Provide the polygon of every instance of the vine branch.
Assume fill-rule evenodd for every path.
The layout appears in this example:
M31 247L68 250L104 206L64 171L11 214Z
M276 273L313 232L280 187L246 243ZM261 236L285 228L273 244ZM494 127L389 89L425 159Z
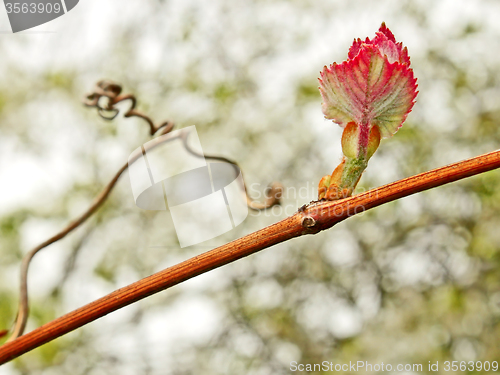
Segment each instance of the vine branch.
M494 169L500 168L500 149L492 152L403 179L351 197L335 201L317 201L301 207L294 215L265 228L168 268L120 289L48 323L0 347L0 365L52 340L123 307L194 277L284 241L307 234L314 234L327 229L353 215L394 200Z
M24 333L29 315L28 280L29 267L34 256L43 249L63 238L81 225L98 210L107 199L120 177L128 168L129 163L134 163L138 155L120 168L116 174L96 198L88 209L76 219L71 222L58 233L42 243L24 255L21 263L20 282L20 292L17 316L13 325L11 335L6 342L12 342ZM174 122L165 121L156 126L151 118L136 109L137 100L133 94L121 95L122 86L107 80L97 82L94 92L88 95L84 104L89 107L95 107L101 117L107 120L114 120L119 113L119 109L115 107L119 102L130 101L130 107L123 117L138 117L146 121L150 128L150 135L166 135L174 129ZM245 193L248 207L255 210L262 210L280 203L282 188L279 183L273 183L264 203L256 202L249 195L243 183L242 189ZM203 158L189 147L185 134L181 133L180 137L171 137L168 142L181 137L184 146L189 152ZM206 159L224 161L232 164L239 168L236 162L223 157L204 155ZM8 334L8 330L0 330L0 338ZM153 142L153 149L164 142ZM111 116L107 115L111 111Z

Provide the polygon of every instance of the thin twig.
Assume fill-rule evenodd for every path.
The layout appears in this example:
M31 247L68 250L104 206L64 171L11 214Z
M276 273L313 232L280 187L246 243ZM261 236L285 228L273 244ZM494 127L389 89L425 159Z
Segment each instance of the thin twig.
M17 316L12 331L12 333L7 342L12 341L24 333L29 313L28 286L28 272L31 261L36 254L41 250L65 237L65 236L84 223L106 200L122 174L128 167L128 162L119 169L119 170L108 184L94 200L91 206L79 217L68 224L65 228L55 235L33 249L24 256L21 264L20 287L20 296ZM87 96L87 100L84 105L97 107L99 115L106 119L114 119L120 111L113 106L123 100L130 100L132 104L130 109L126 112L125 117L137 116L145 120L149 124L151 136L161 130L160 134L166 134L172 130L174 126L173 122L166 121L157 126L155 126L152 120L147 116L135 110L137 101L133 95L119 95L121 91L121 86L108 81L100 81L96 86L95 92ZM101 107L100 98L105 97L109 99L108 103L106 107ZM106 117L104 111L113 111L114 115L112 118Z
M245 196L246 204L251 210L258 211L268 209L275 205L279 205L283 194L283 185L278 182L274 182L269 185L266 194L266 198L263 203L259 202L251 197L246 186L243 173L237 162L234 161L225 157L213 155L201 154L190 146L188 142L188 137L190 133L183 133L181 136L185 149L194 156L210 160L216 160L230 164L234 166L236 174L242 172L242 184L241 189Z
M91 206L79 217L70 223L61 231L36 247L29 252L22 258L21 269L20 297L17 316L12 333L7 342L12 341L24 333L29 313L28 289L27 282L28 274L30 262L39 251L53 243L58 241L85 222L105 201L116 184L119 178L128 167L128 163L119 169L119 170L108 184L94 200Z
M143 119L150 125L150 135L156 134L158 130L163 129L159 135L163 135L168 133L172 130L173 124L167 121L155 126L153 120L149 117L135 109L137 103L137 99L133 94L121 95L122 89L121 85L107 80L97 82L94 92L88 95L84 105L97 108L100 116L105 119L112 120L119 114L119 110L115 105L126 100L131 102L129 110L125 112L124 117L138 117ZM264 204L253 199L249 194L244 182L241 190L245 193L246 205L253 210L264 210L280 203L283 190L283 186L277 182L270 183ZM186 133L181 135L186 150L195 156L211 160L217 160L234 165L240 171L241 169L236 162L224 157L212 155L201 155L190 147L188 143ZM107 103L102 101L103 98L107 99ZM105 113L111 113L110 117Z
M296 214L270 226L168 268L118 290L50 322L0 347L0 365L69 332L132 303L173 286L191 278L239 259L286 240L306 234L314 234L329 228L348 217L391 201L500 167L500 149L493 152L423 173L347 198L335 201L326 201L314 202L299 210Z
M34 256L41 250L63 238L86 221L106 200L122 174L127 169L129 164L135 162L140 155L137 155L122 166L105 188L94 200L91 206L79 217L70 223L58 233L33 249L24 256L21 263L20 286L20 295L17 315L13 326L11 335L6 342L11 342L24 333L29 315L28 282L29 267ZM132 105L123 117L138 117L146 121L150 128L150 135L166 135L174 129L174 122L165 121L156 126L151 118L135 109L137 101L134 95L120 95L122 89L120 85L106 80L97 83L94 92L88 96L85 105L97 108L100 116L108 120L113 120L119 113L119 109L115 108L116 103L129 100ZM255 202L248 194L244 184L241 189L246 193L248 207L260 210L279 204L281 196L281 184L274 183L271 187L271 192L264 203ZM235 162L220 156L206 156L204 158L225 161L237 166ZM150 143L149 150L165 142L161 138L159 141ZM186 148L195 153L187 146L187 137L181 132L181 137ZM0 330L0 338L8 334L8 330ZM103 106L101 102L101 98L107 98L107 103ZM111 111L114 115L106 117L106 111ZM176 136L168 139L169 142L180 137Z

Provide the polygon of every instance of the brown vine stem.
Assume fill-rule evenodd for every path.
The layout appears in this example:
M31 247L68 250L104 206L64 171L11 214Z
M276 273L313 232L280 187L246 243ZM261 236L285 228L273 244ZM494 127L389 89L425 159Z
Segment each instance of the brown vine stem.
M7 342L13 341L23 333L26 326L29 313L28 288L28 276L29 266L34 256L41 250L65 237L65 236L85 222L106 200L122 174L128 167L128 163L123 166L119 170L108 184L94 200L92 204L81 216L70 223L61 231L33 249L24 256L21 263L20 290L20 296L17 316L11 336Z
M29 266L34 256L41 250L63 238L86 221L90 217L94 214L97 210L107 199L122 174L127 170L129 163L133 163L137 158L134 158L124 165L119 170L108 184L94 200L90 207L78 218L71 222L61 231L44 242L40 244L25 255L21 263L20 290L20 297L18 309L18 313L11 335L7 341L8 342L12 341L23 334L26 326L29 313L28 288L28 276ZM249 197L244 185L241 190L245 192L248 206L256 210L268 208L279 203L281 195L281 191L274 191L263 204L255 201ZM212 156L206 155L205 158L219 160L236 165L236 163L224 157ZM151 149L163 143L163 140L152 144ZM173 127L168 127L164 133L169 133ZM183 144L187 147L186 137L183 137ZM169 141L175 140L180 137L171 137ZM278 185L281 189L281 185L274 183L272 186ZM4 331L5 335L8 332Z
M13 341L24 333L29 315L28 280L29 267L34 256L43 249L63 238L86 221L106 200L124 171L128 168L128 164L135 161L136 157L121 168L98 196L94 200L90 207L78 218L71 222L58 233L28 252L23 258L21 264L20 287L20 295L17 315L12 328L12 332L7 342ZM94 93L87 96L85 103L88 107L95 107L102 118L112 120L121 112L115 107L119 102L130 101L130 106L123 117L138 117L146 121L149 126L151 135L165 135L173 131L174 125L171 121L165 121L156 126L150 117L135 109L138 100L132 94L120 95L122 90L121 85L106 80L97 82ZM281 184L273 183L270 193L263 204L255 201L249 196L244 185L241 189L246 193L247 205L254 210L262 210L279 203L282 189ZM213 159L227 162L238 166L235 162L222 157L205 155L205 159ZM182 136L182 140L185 147L192 152L188 145L186 136ZM9 330L0 330L0 338L8 334ZM108 103L100 103L101 98L108 98ZM164 141L158 141L151 147L155 147ZM112 116L106 116L106 112L111 112ZM169 141L173 140L179 137L171 137Z
M10 336L7 342L11 342L23 334L26 327L29 314L28 279L29 266L34 256L41 250L63 238L81 225L96 212L99 207L105 202L122 174L127 170L129 163L133 163L138 158L135 157L122 166L112 179L96 198L88 209L79 217L71 222L61 231L36 247L27 253L23 258L21 264L20 287L20 295L18 309L18 313ZM281 194L281 185L273 182L271 192L264 203L254 201L248 194L246 187L242 185L242 191L245 192L248 206L255 210L262 210L270 207L280 202ZM181 138L186 148L188 148L187 139L181 132L181 136L171 137L166 141L156 137L157 142L150 142L149 150L166 142ZM173 128L173 124L166 122L155 131L162 129L161 135L169 133ZM233 164L237 166L235 162L223 157L205 155L205 159L211 159L223 161ZM8 330L0 331L0 337L7 335Z
M128 167L128 162L119 169L119 170L108 184L94 200L90 207L79 217L71 222L58 233L42 243L27 253L23 258L21 263L20 282L20 294L18 308L18 312L13 326L11 335L7 341L10 342L23 334L27 323L29 312L28 287L28 277L29 267L34 256L43 249L63 238L86 221L107 199L122 174ZM120 111L113 106L122 101L127 100L131 100L131 108L125 113L125 117L130 117L134 116L139 117L146 121L150 128L150 134L153 135L158 132L162 135L169 133L174 127L173 123L166 121L157 126L155 126L152 120L147 116L134 109L138 100L132 95L124 95L120 96L122 89L120 85L107 81L99 81L96 86L96 91L88 96L85 104L90 107L97 107L99 115L106 119L114 119ZM101 107L99 100L103 97L109 98L109 102L106 107ZM103 111L105 110L112 111L114 114L112 118L106 117ZM8 334L8 330L1 330L0 337Z
M175 265L113 292L112 293L52 321L0 347L0 364L7 362L54 339L121 308L146 297L159 292L191 278L292 238L307 234L313 234L329 228L348 217L391 201L500 167L500 150L492 152L423 173L385 185L351 197L335 201L324 201L314 202L301 208L296 214L270 226Z

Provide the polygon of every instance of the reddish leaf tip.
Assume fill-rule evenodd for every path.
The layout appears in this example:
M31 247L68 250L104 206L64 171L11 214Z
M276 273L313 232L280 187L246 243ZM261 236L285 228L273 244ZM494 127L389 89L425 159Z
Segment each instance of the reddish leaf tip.
M390 30L386 25L383 21L379 29L379 32L383 33L388 39L395 43L396 41L396 40L393 34Z
M383 22L373 39L366 38L364 42L359 38L355 39L349 50L348 59L340 64L333 63L330 67L325 67L321 73L320 90L323 100L322 108L326 118L330 119L342 126L351 121L361 125L370 127L375 125L379 127L382 137L388 137L394 134L402 125L415 102L417 84L410 66L410 61L407 49L401 42L396 42L395 37Z

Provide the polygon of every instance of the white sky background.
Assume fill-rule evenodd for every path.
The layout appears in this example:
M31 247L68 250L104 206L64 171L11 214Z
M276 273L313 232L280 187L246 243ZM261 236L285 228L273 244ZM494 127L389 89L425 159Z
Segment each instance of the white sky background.
M17 113L11 113L0 133L0 217L18 209L56 200L76 181L90 179L92 171L83 161L82 155L97 153L97 160L103 162L102 174L109 177L143 139L133 125L125 125L119 132L122 143L95 144L95 134L85 126L92 116L84 117L70 107L92 89L94 83L104 77L136 83L140 102L147 101L157 120L167 116L186 127L201 116L214 116L213 104L204 97L174 92L185 77L185 67L193 60L205 66L200 72L205 83L218 80L226 74L212 53L212 47L219 43L236 65L245 63L266 42L252 39L254 25L264 26L281 36L272 54L254 60L250 70L258 89L255 102L241 102L228 119L241 117L265 133L268 115L277 116L291 104L295 83L306 76L314 79L321 66L346 59L348 48L354 37L373 37L381 22L385 21L399 40L408 46L420 92L413 116L425 125L451 130L465 121L445 106L447 91L446 84L427 80L420 67L430 43L448 50L452 60L469 65L481 80L481 64L497 65L500 46L500 3L491 1L415 1L417 9L430 9L429 30L423 30L408 16L400 17L403 1L315 1L303 6L292 2L263 2L214 0L209 2L180 0L167 2L166 8L154 1L82 0L73 10L52 22L18 34L0 33L0 85L28 85L37 90L37 80L47 71L70 70L75 72L77 98L66 98L41 92ZM169 353L179 340L208 339L225 315L213 301L203 296L210 282L217 283L218 270L186 284L181 290L187 294L167 310L151 311L151 315L139 329L145 345L155 348L152 355L157 367L168 366L168 359L160 353ZM138 359L129 356L135 344L136 336L129 332L117 333L117 328L135 311L132 306L91 325L103 335L97 340L99 349L126 356L120 374L134 374ZM341 143L330 140L340 138L340 130L324 121L319 102L306 109L302 133L296 132L293 139L316 142L326 160L338 160ZM64 247L56 244L36 258L30 273L31 294L47 292L59 278ZM77 281L75 277L64 290L74 288L67 302L68 311L111 291L108 285L80 283L92 281L92 253ZM27 251L65 224L29 221L23 229L23 250ZM381 184L403 177L391 161L375 156L366 176ZM488 40L470 39L469 44L448 43L469 22L476 22L488 30ZM346 325L339 336L356 334L362 327L362 315L347 307L337 309ZM37 157L15 132L16 115L30 126L30 138L38 143L43 151ZM197 24L195 43L179 44L185 17L190 13ZM290 140L279 147L261 150L275 160L293 158L294 146ZM446 151L435 166L467 157L479 152L467 149ZM112 55L123 29L135 24L130 44L124 47L121 56ZM220 135L208 132L200 139L206 151L225 147ZM226 127L227 147L232 157L238 159L238 129ZM155 80L169 81L174 90L168 97L159 97ZM346 264L356 261L353 252L343 257L341 253L330 255L333 263ZM137 279L136 272L124 270L119 282L124 285ZM17 269L7 269L1 282L17 280ZM0 31L9 30L6 13L0 8ZM248 164L251 176L258 176L260 166L267 174L266 166ZM421 277L416 269L402 276L410 282ZM266 283L258 299L266 300L266 289L272 295L273 288ZM75 217L89 202L74 203ZM304 41L300 48L290 41L303 35ZM274 127L277 145L284 128ZM401 259L401 265L414 264L416 259ZM426 259L420 257L416 262L424 268ZM3 371L14 374L14 370L8 366ZM18 71L23 77L12 76L12 71ZM227 33L221 28L221 24L230 27ZM409 200L408 211L416 210ZM129 184L126 177L120 184Z

